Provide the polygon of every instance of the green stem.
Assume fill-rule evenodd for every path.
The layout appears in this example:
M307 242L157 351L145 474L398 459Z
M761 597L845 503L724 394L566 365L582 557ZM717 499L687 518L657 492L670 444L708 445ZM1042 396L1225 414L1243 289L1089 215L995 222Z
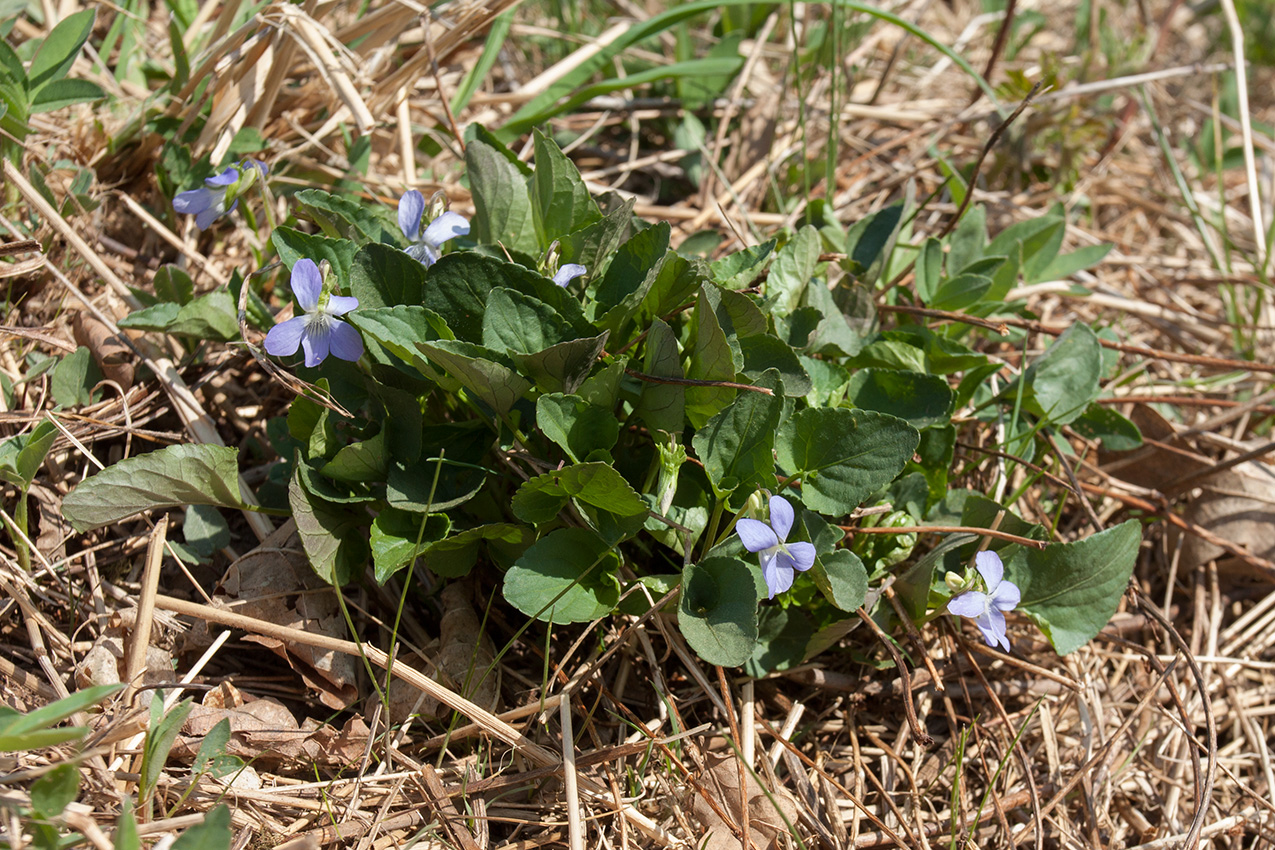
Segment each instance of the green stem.
M14 531L12 535L19 565L24 573L29 573L31 566L30 550L27 544L28 518L28 506L27 491L23 488L19 493L14 515L11 521L14 526Z

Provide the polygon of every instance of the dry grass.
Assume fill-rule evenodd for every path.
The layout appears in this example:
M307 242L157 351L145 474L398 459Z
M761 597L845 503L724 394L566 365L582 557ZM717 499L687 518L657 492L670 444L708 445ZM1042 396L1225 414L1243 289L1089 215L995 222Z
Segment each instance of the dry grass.
M1075 434L1077 485L1049 476L1030 486L1018 507L1070 539L1135 514L1148 519L1140 567L1115 619L1092 644L1060 660L1025 621L1012 625L1013 656L991 651L941 620L900 641L911 676L901 677L880 639L863 627L801 669L753 683L701 665L661 614L523 634L481 581L446 613L479 618L494 648L508 647L486 704L448 687L436 607L422 601L397 637L388 634L398 588L349 590L365 665L327 590L306 582L285 529L248 514L214 568L183 572L161 559L167 523L145 521L76 537L58 517L58 498L90 471L153 442L265 443L261 426L292 398L233 346L198 359L143 339L116 355L102 402L70 411L53 409L46 376L19 386L0 423L7 435L48 417L63 431L34 489L37 565L25 575L8 547L0 555L4 612L0 664L5 702L29 709L77 687L93 646L114 646L124 672L153 684L187 680L212 717L235 717L231 750L251 761L256 784L188 778L195 740L180 743L159 786L162 804L141 830L146 842L179 833L219 800L232 804L236 847L358 847L673 847L697 845L717 822L717 846L799 846L783 824L808 847L1257 847L1275 837L1270 707L1275 690L1272 511L1269 372L1236 363L1238 338L1260 364L1272 362L1270 300L1253 265L1272 211L1250 191L1269 172L1275 143L1258 133L1253 171L1195 172L1184 154L1219 107L1212 63L1230 60L1223 21L1164 3L1104 9L1106 34L1130 48L1118 63L1076 51L1069 28L1077 10L1041 9L1056 23L993 72L1081 78L1042 96L992 153L976 196L998 228L1062 202L1087 209L1068 230L1069 247L1112 241L1117 248L1084 283L1094 295L1079 299L1062 283L1025 290L1045 332L1083 319L1105 322L1120 333L1122 374L1103 394L1155 438L1139 456L1110 458ZM749 64L711 113L739 130L712 134L701 152L714 167L696 192L657 120L680 107L635 91L597 100L558 120L580 134L573 153L593 185L635 195L641 215L668 220L681 235L713 227L735 248L798 219L805 202L779 209L773 198L800 187L790 170L840 139L835 187L814 186L846 223L899 198L909 180L922 198L943 182L934 149L954 163L972 162L998 120L962 74L894 29L875 25L845 61L858 69L836 115L828 114L830 76L807 80L805 116L785 74L796 35L785 5L741 48ZM512 2L451 2L431 15L406 0L359 14L340 4L273 5L234 32L204 6L214 46L192 61L213 111L193 148L218 158L241 128L259 129L284 184L325 186L350 176L350 138L371 138L366 197L390 200L407 187L445 191L459 210L467 205L454 127L476 120L495 126L594 47L586 38L561 63L545 67L555 23L521 7L504 58L466 110L453 116L445 104L479 56L487 27ZM145 93L113 82L86 61L76 70L117 92L108 108L42 116L27 155L42 159L49 146L98 172L100 210L59 215L10 167L5 172L39 247L18 242L27 225L0 219L12 251L0 368L11 381L26 373L32 353L60 354L82 343L100 353L161 262L184 261L202 290L249 270L262 233L171 231L153 175L163 139L147 132L109 147L139 117ZM67 824L105 850L124 796L136 793L138 749L145 723L127 694L94 719L94 748ZM999 22L971 5L910 2L897 7L980 67L987 67ZM1162 154L1135 82L1144 88L1205 218L1226 221L1226 234L1196 227ZM965 431L961 483L980 488L997 473L992 434ZM401 714L361 713L393 654ZM1254 68L1252 118L1275 124L1268 69ZM265 560L289 580L282 599L246 589ZM193 86L157 108L186 127L200 108ZM396 727L424 694L456 712ZM21 754L6 771L36 770L68 755L51 749ZM915 230L937 234L956 206L930 203ZM165 13L146 20L155 59L168 62ZM29 785L8 783L0 807L11 814ZM157 669L147 646L168 650L176 670ZM23 843L15 819L0 824L12 848ZM245 470L246 493L263 480L266 466ZM423 134L438 142L434 155L415 147Z

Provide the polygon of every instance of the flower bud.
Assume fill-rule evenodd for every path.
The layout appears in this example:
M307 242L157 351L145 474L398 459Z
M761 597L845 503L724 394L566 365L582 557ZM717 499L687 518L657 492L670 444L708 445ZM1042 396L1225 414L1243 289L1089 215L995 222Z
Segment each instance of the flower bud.
M957 573L950 571L945 574L944 581L947 587L953 594L961 592L967 588L967 583L965 578Z
M444 191L440 189L432 195L427 206L425 220L431 222L437 219L447 211L448 204L448 200Z

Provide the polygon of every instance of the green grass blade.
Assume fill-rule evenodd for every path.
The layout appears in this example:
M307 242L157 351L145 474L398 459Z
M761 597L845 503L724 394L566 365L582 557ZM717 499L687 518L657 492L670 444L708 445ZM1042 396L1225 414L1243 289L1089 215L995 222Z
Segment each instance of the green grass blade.
M629 47L661 33L698 14L720 10L724 7L750 5L749 0L700 0L679 5L634 26L628 32L584 62L579 67L523 106L504 126L499 135L506 140L521 134L536 124L570 108L588 97L578 100L578 96L559 106L555 106L563 96L609 64L611 60ZM841 8L858 12L897 26L933 47L952 61L974 80L999 111L1000 105L991 86L961 55L916 25L888 11L857 0L833 0ZM609 92L635 83L635 75L621 80L610 81Z

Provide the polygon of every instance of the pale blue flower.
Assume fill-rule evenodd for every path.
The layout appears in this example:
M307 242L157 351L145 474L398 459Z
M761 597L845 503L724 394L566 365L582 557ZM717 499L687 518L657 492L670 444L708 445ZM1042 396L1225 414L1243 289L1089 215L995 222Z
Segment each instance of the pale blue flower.
M759 553L759 560L768 589L770 598L789 589L793 584L796 572L809 570L814 564L816 553L814 546L807 542L796 542L789 544L785 542L794 522L794 510L784 497L776 495L770 498L770 524L747 518L737 521L736 530L747 551Z
M273 327L266 336L264 343L265 351L274 356L291 356L299 347L303 349L307 368L318 366L330 353L343 360L356 361L363 355L364 347L360 335L353 327L337 318L358 307L358 298L325 293L321 271L311 259L299 259L292 268L290 284L304 315L295 317Z
M217 218L237 208L238 198L259 176L263 178L268 174L268 166L256 159L247 159L241 163L230 166L219 174L206 179L204 187L179 193L173 200L173 207L179 213L196 215L196 226L201 230L207 229Z
M552 279L557 286L565 288L574 279L587 273L587 268L583 265L572 263L567 263L560 267Z
M418 190L408 190L400 199L398 210L398 221L404 237L413 243L405 251L428 268L441 257L441 246L452 239L466 235L470 232L469 222L462 216L451 211L445 212L422 229L421 225L426 205L423 195Z
M974 620L989 647L999 645L1007 652L1011 649L1006 633L1006 621L1004 612L1012 611L1021 601L1021 592L1013 582L1003 580L1004 568L1001 559L995 552L985 550L978 553L975 558L976 569L983 578L987 591L967 590L953 597L948 603L947 610L951 613Z

